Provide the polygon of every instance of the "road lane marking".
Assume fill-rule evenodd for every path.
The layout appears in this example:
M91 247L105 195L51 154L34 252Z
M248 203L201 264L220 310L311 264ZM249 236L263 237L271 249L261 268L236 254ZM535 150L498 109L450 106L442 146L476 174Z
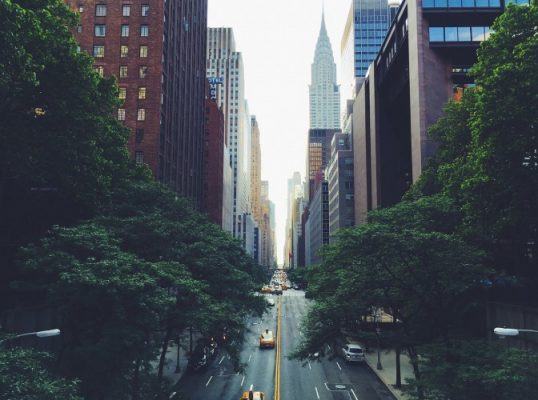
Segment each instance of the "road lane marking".
M225 358L225 356L223 356L219 362L218 364L220 365L223 361Z
M339 363L337 361L336 363L340 371L342 370L342 369Z
M359 400L354 391L352 390L354 389L350 389L350 390L353 395L355 399L355 400Z
M207 387L211 381L213 377L212 375L207 382L205 386Z
M310 362L308 362L309 369L312 370L312 368Z
M245 378L244 374L241 381L241 387L243 387L244 382Z
M316 393L317 399L320 399L319 393L317 387L315 387L315 391Z
M247 362L250 362L252 355L253 354L250 354Z

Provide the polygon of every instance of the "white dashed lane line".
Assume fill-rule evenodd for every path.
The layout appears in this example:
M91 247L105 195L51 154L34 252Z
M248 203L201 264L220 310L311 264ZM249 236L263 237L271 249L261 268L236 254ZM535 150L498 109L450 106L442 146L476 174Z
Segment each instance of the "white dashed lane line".
M336 363L340 371L342 370L342 369L339 363L337 361Z
M212 375L207 382L205 386L207 387L211 381L213 377Z
M354 389L350 389L351 392L354 397L355 400L359 400L354 391L352 390Z
M317 399L320 399L319 393L317 387L315 387L315 391L316 393Z

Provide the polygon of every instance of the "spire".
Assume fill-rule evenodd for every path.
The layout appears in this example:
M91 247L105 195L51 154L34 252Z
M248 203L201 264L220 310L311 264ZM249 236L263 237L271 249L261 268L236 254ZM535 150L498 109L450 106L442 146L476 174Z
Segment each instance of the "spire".
M325 31L326 34L325 18L324 17L324 0L322 0L322 14L321 31Z

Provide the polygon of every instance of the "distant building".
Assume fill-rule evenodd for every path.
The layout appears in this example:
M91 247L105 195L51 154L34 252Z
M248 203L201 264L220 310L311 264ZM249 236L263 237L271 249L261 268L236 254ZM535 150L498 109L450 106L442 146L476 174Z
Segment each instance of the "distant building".
M307 173L307 193L304 194L308 202L314 194L314 189L315 177L319 172L323 172L328 164L330 159L330 146L334 134L342 132L338 129L310 129L308 134L307 155L306 161L307 163L306 169Z
M236 51L234 35L232 28L209 28L207 38L207 78L216 79L220 84L215 88L217 103L223 111L226 137L225 141L230 153L230 166L232 170L232 188L230 192L232 196L232 233L234 237L242 239L245 246L247 237L254 234L245 226L246 214L250 213L249 199L250 195L250 118L244 94L244 72L241 52ZM254 239L249 238L249 243Z
M250 172L250 201L253 218L260 227L263 221L262 210L261 164L261 155L260 132L257 120L255 116L251 116L250 122L251 128Z
M223 149L225 149L224 136L224 119L221 111L215 101L208 98L206 101L206 135L205 146L204 191L205 209L211 221L222 227L223 225L223 190L224 180L223 176L224 158L224 154Z
M328 182L324 180L320 182L319 187L316 191L310 203L308 220L307 224L309 225L309 233L308 248L305 244L305 253L309 255L309 262L306 266L317 264L321 261L318 252L322 245L329 243L329 212L328 189Z
M340 128L340 94L339 87L337 83L336 66L334 60L332 49L325 25L324 14L322 14L322 19L321 26L316 46L314 60L311 66L311 83L309 87L310 111L310 129L336 129Z
M80 21L74 35L81 48L93 57L95 70L100 74L117 78L121 103L117 111L117 119L123 122L130 131L128 146L131 157L139 164L147 164L157 179L191 200L196 207L202 208L205 107L205 65L207 22L207 0L187 0L180 2L158 0L142 3L65 0L80 15Z
M342 228L353 226L355 222L354 217L354 179L353 156L350 140L351 135L340 133L334 135L331 145L331 161L327 167L325 176L328 181L329 211L329 221L330 241L341 227Z

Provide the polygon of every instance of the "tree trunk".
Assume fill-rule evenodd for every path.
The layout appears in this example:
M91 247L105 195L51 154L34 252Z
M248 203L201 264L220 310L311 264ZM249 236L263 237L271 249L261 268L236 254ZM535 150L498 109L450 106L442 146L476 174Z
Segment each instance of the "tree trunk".
M164 339L162 343L161 353L160 356L158 370L158 382L161 382L163 374L164 366L166 359L166 355L168 347L168 343L172 338L171 330L169 327L166 331Z
M417 384L417 396L419 400L424 400L424 394L421 385L422 385L421 380L421 376L418 363L418 356L416 350L414 346L408 346L408 352Z
M139 398L139 390L140 382L139 377L141 360L138 357L136 360L133 376L132 393L132 400L138 400Z
M396 386L397 388L401 388L401 370L400 359L401 349L399 345L397 345L396 348Z

